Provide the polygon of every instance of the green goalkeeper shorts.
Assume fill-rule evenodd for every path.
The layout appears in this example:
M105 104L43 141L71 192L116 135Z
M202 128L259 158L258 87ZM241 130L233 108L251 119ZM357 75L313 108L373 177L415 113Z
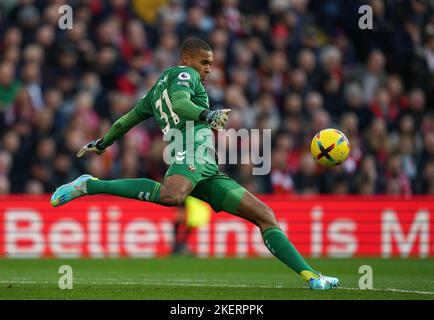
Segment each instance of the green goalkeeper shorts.
M225 211L234 214L237 209L246 190L246 189L225 174L221 172L216 164L197 164L173 163L169 168L165 176L166 177L176 174L184 176L192 183L193 189L190 195L196 198L204 201L211 205L211 206L215 212Z

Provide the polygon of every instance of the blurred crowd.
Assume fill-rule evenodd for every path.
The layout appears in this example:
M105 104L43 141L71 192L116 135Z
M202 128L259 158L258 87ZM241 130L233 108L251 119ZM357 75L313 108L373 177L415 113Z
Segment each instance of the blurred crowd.
M153 119L135 127L101 156L75 157L77 150L89 141L102 136L115 120L130 109L150 88L163 69L177 64L180 44L187 36L196 36L208 41L214 49L214 62L211 75L206 85L212 107L223 105L232 109L228 126L235 129L246 128L272 129L271 173L263 176L252 176L252 168L257 164L222 165L222 169L253 192L287 194L390 194L397 195L434 194L434 6L432 1L422 0L214 0L76 0L68 1L46 0L1 0L0 8L0 194L17 193L41 194L50 193L58 186L85 172L103 179L147 177L161 181L167 167L162 161L164 145L161 132ZM333 169L325 169L316 165L309 151L311 140L316 131L333 126L346 134L351 144L351 154L344 164ZM73 29L59 29L59 6L66 3L73 8ZM359 29L359 6L369 4L373 13L373 29Z

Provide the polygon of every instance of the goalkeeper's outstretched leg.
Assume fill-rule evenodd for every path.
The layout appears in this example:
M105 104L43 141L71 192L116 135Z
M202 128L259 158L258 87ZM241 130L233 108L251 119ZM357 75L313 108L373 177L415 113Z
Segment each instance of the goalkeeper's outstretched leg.
M243 196L237 209L234 214L248 220L257 225L261 232L265 245L273 255L293 270L299 274L302 278L308 282L310 288L314 290L326 290L339 286L339 278L323 276L309 265L289 240L286 235L281 229L277 222L273 210L252 194L246 191Z
M79 177L73 181L57 188L51 198L51 203L54 207L58 207L67 203L72 200L86 195L107 194L138 200L151 202L167 206L178 206L184 203L185 199L191 192L193 188L191 181L180 175L172 175L165 178L163 184L153 180L144 178L132 179L108 180L100 180L90 175L86 174Z

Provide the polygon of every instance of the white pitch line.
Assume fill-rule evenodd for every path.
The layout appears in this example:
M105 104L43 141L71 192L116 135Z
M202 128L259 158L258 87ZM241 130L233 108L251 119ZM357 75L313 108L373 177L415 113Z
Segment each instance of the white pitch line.
M410 293L427 295L434 295L434 292L427 291L407 290L391 288L375 288L363 290L359 288L340 287L337 289L342 290L346 290L365 291L387 291L391 292Z
M144 285L167 286L181 286L204 287L215 287L238 288L262 288L268 289L291 288L286 286L280 285L273 286L261 285L247 285L239 284L235 285L225 284L208 284L204 283L182 282L159 282L151 281L153 282L142 281L107 281L103 279L99 281L80 281L74 280L73 283L75 284L102 285ZM13 281L0 280L0 284L58 284L50 281L42 281L20 280L11 280Z
M254 285L238 284L234 285L228 284L208 284L204 281L201 283L197 283L199 280L187 279L175 282L165 281L167 282L143 281L116 281L116 279L103 279L96 281L74 280L74 284L103 285L144 285L167 286L180 286L203 287L241 288L251 288L274 289L292 289L291 287L280 285L271 286L267 285ZM409 290L390 288L375 288L364 290L358 288L340 287L334 290L370 291L393 292L427 295L434 295L434 292L426 291ZM8 281L4 280L0 280L0 283L5 284L56 284L58 283L47 281L17 280ZM298 289L308 289L308 287L295 287Z

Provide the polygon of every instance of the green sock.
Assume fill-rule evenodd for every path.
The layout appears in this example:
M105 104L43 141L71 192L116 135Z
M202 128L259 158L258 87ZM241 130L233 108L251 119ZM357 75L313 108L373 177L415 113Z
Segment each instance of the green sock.
M262 235L265 244L270 251L273 255L292 269L296 272L301 275L303 279L308 280L313 277L318 277L318 273L314 269L309 266L305 260L297 250L292 244L282 230L277 227L270 227L263 232Z
M143 178L144 179L126 179L105 181L96 179L89 179L86 184L87 188L87 192L89 195L102 194L108 194L133 199L135 199L158 203L160 194L160 183L152 180Z

